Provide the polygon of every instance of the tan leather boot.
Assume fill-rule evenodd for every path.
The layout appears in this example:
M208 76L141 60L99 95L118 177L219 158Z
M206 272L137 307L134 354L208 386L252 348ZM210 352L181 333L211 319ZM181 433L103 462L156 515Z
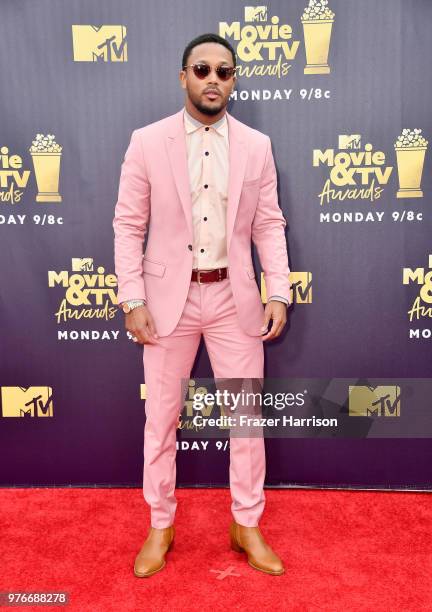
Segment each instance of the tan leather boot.
M285 570L282 561L265 541L259 527L248 527L238 524L234 520L230 526L230 538L231 548L237 552L246 552L249 565L256 569L272 575L279 575L283 574Z
M148 577L154 574L160 570L166 565L165 554L173 548L175 530L173 525L169 527L160 529L150 527L148 536L143 545L135 560L134 571L135 576L140 577Z

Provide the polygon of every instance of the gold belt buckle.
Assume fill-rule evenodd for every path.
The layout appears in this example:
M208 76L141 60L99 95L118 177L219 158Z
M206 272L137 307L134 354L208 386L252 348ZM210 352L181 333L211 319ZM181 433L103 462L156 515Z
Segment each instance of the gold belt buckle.
M199 285L202 284L203 284L200 280L200 278L201 270L198 270L197 273L197 281Z

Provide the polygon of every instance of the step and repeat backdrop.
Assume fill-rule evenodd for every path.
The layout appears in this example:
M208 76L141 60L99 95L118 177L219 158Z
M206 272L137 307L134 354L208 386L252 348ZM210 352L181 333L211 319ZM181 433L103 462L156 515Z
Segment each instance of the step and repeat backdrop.
M428 0L282 0L255 6L238 1L98 0L3 0L0 5L0 60L2 79L0 102L1 369L0 378L1 486L141 486L146 393L141 346L134 343L124 329L124 316L117 308L112 226L121 166L133 130L179 111L185 103L179 79L183 49L190 40L205 32L216 32L231 42L237 54L238 80L227 110L235 117L270 136L278 174L279 203L285 215L293 304L283 336L265 345L267 378L286 387L310 417L337 415L345 422L341 429L319 421L267 436L267 485L430 489L432 481L431 405L432 351L432 183L431 179L432 3ZM182 429L178 421L177 486L227 486L230 450L223 435L194 436ZM185 407L190 413L192 394L213 376L203 339L190 378ZM266 303L265 281L254 249L257 285ZM296 417L294 401L284 414Z

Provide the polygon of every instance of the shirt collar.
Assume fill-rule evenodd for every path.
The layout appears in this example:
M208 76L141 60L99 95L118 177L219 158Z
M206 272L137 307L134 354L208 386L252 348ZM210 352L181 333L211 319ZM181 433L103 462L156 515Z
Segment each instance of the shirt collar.
M192 117L184 107L184 124L186 132L189 133L193 132L202 127L209 127L214 129L219 134L224 136L226 133L227 124L226 113L216 122L208 126L204 124Z

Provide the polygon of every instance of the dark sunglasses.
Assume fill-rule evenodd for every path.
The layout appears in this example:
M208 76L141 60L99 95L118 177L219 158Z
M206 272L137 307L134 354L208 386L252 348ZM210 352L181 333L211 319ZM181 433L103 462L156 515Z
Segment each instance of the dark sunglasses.
M211 68L208 64L204 63L198 63L187 66L183 66L183 70L188 67L192 67L194 73L197 78L202 79L206 78L211 72ZM216 72L219 78L223 81L227 81L235 74L236 68L228 66L219 66L216 68Z

